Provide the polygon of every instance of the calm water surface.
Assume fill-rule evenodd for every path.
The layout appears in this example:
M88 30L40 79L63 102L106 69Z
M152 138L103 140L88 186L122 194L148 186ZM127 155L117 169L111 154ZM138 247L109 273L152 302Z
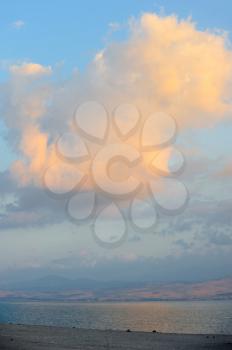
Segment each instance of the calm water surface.
M48 302L50 303L38 302L26 302L8 303L4 302L0 303L0 323L10 322L15 323L65 326L86 328L109 329L127 329L149 331L155 329L160 332L211 333L217 333L232 334L232 301L217 301L213 302L164 302L134 303L101 303L89 304Z

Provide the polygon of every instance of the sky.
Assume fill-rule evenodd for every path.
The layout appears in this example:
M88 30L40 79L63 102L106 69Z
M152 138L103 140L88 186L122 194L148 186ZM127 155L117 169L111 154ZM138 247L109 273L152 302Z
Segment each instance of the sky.
M232 159L231 155L232 111L232 54L231 43L232 23L231 19L232 5L230 1L119 1L111 3L107 1L42 1L36 3L24 1L17 2L9 1L1 5L0 24L0 191L1 195L0 218L0 275L3 281L13 279L29 279L54 274L72 278L83 277L100 279L169 281L174 280L201 280L231 276L232 250L231 214L232 208ZM133 212L131 204L134 197L128 192L123 200L105 196L107 178L102 163L109 151L107 146L120 140L123 151L135 158L134 148L141 127L144 131L144 144L151 136L164 142L168 129L167 150L158 148L151 152L143 149L143 139L138 147L143 159L141 168L129 168L129 174L146 185L151 182L150 163L153 157L162 169L155 173L156 184L153 190L155 210L146 191L135 192L140 202L134 202L135 219L132 223ZM89 169L89 162L73 163L73 151L80 151L80 139L74 135L79 134L95 160L96 168ZM133 119L138 112L138 122L127 138L123 136L115 121L117 112L122 115L123 131L130 124L131 119L125 120L125 114ZM182 170L167 176L164 171L171 163L171 155L178 155L186 160ZM122 182L128 174L128 164L120 163L112 169ZM156 125L149 125L145 131L146 119L160 111ZM76 218L89 210L94 203L94 209L89 218L80 222ZM86 180L76 185L78 171L88 174ZM102 126L107 134L104 145L95 137L101 134ZM149 231L135 225L138 218L140 226L152 223ZM107 243L109 239L116 240L112 247ZM92 133L92 140L86 129L86 124ZM178 128L171 135L174 123ZM124 224L128 228L124 236ZM121 183L116 191L123 188ZM87 115L91 109L90 120Z

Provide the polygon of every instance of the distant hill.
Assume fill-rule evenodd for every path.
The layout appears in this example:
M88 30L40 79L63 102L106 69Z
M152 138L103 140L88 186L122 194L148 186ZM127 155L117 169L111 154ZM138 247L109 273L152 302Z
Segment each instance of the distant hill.
M232 299L232 278L228 278L216 280L194 283L168 283L136 282L128 282L112 281L104 282L88 279L78 279L74 280L57 276L47 276L43 278L31 281L23 281L20 285L12 283L0 288L0 300L51 300L74 301L141 301L164 300L215 300Z

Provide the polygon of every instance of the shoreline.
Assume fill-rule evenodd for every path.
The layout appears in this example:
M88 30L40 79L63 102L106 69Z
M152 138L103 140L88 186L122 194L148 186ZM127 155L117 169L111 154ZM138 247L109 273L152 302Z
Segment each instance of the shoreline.
M198 350L196 349L232 350L232 335L212 334L183 334L159 333L131 331L131 332L115 330L102 330L74 328L50 326L37 326L13 324L0 324L0 350L40 350L44 349L53 350L107 350L111 349L116 350L155 350L153 349L162 350L178 350Z
M143 304L150 303L204 303L216 303L214 302L223 303L232 302L232 298L224 299L170 299L141 299L130 300L132 299L124 300L113 300L115 299L109 300L79 300L57 299L6 299L0 298L0 303L52 303L83 304L122 304L145 303Z

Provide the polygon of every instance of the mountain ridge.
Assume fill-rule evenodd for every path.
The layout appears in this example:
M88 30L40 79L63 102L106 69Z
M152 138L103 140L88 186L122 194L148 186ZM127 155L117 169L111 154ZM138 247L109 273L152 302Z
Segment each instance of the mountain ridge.
M2 288L0 286L0 300L51 300L74 301L138 301L169 300L232 300L232 277L214 280L197 282L168 282L170 283L140 282L100 281L88 279L70 279L63 277L53 275L30 281L23 282L19 285L10 283Z

